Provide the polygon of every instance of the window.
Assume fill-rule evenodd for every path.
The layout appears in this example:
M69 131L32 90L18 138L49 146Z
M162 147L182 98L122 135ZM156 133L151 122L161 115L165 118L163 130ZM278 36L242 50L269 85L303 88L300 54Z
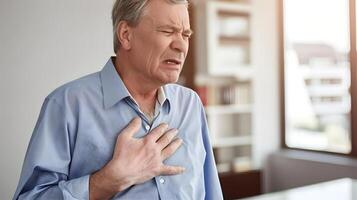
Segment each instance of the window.
M355 14L354 0L282 0L282 29L283 35L282 39L283 55L283 80L284 88L283 92L284 104L284 133L283 142L286 147L292 148L348 154L352 152L353 146L353 101L354 97L353 84L357 84L356 78L353 74L355 62L350 62L355 54L355 45L351 42L355 41L355 20L350 21Z

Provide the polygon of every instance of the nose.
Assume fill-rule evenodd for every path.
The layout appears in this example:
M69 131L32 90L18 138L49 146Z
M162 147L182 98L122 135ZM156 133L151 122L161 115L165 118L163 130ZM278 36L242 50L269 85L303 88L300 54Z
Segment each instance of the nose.
M187 38L186 40L181 34L176 34L176 38L175 36L173 40L171 43L171 48L176 51L180 53L184 53L185 56L188 50L188 47L189 43Z

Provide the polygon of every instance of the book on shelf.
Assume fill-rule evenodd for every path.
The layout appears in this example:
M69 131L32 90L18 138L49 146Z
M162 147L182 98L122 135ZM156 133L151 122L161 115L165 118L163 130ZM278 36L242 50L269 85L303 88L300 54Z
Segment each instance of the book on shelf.
M248 171L253 170L251 158L247 157L236 157L238 158L234 158L232 161L228 162L224 162L218 163L216 164L217 168L217 170L219 173L228 172L244 172Z
M251 102L250 85L248 84L234 84L232 85L211 85L197 86L196 90L204 106L217 105L243 105L250 104Z

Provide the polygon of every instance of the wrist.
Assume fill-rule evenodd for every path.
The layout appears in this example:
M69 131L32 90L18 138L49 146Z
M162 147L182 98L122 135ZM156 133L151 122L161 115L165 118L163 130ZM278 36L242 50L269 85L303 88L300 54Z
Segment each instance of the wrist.
M114 163L109 162L108 164L101 169L90 176L89 185L90 183L90 198L91 200L98 199L109 199L117 193L122 191L126 189L132 185L127 176L126 177L122 170L118 169Z
M112 186L111 187L108 183L108 181L104 176L101 170L100 170L90 175L89 182L89 198L90 200L109 199L116 193Z
M103 169L103 176L107 177L107 180L109 180L112 186L112 189L116 191L116 192L120 192L126 189L135 183L131 180L131 179L128 173L128 169L124 169L120 167L122 165L119 163L117 163L113 160L107 163L107 164Z

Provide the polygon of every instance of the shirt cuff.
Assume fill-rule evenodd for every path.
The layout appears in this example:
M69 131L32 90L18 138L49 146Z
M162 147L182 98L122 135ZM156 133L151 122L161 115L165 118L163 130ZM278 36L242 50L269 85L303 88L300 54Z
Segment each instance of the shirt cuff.
M69 199L88 200L89 198L89 179L90 175L87 175L85 176L74 179L72 179L67 181L63 181L59 182L59 186L63 193L63 195L65 200Z

